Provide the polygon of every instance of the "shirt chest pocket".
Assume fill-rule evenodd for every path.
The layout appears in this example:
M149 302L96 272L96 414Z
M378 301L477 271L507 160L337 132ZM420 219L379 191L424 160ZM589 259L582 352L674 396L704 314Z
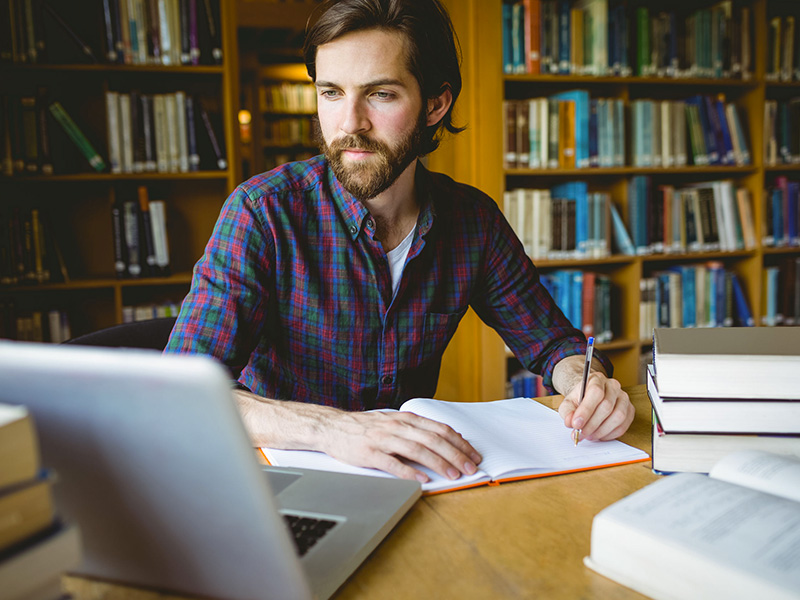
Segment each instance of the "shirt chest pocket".
M425 317L422 344L422 354L420 362L424 362L432 359L439 360L447 345L454 334L461 319L465 315L466 309L456 313L427 313Z

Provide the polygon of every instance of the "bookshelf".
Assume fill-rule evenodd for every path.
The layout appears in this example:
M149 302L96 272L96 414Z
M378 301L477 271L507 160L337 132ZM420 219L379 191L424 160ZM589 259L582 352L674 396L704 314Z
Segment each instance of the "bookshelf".
M629 197L628 182L635 176L649 176L652 183L679 186L728 179L747 190L752 201L756 246L746 250L672 254L659 253L629 256L616 254L599 259L534 260L542 274L564 268L596 271L610 276L618 294L612 309L616 321L613 342L599 345L611 358L623 386L642 382L641 364L652 348L649 340L640 336L640 283L660 270L685 264L698 265L717 260L738 276L757 325L761 325L766 303L765 273L768 267L800 256L798 246L767 247L761 239L766 217L766 192L781 176L796 181L800 172L797 164L767 165L764 156L764 109L768 99L784 100L800 96L800 82L771 81L767 75L769 27L775 16L800 16L800 6L795 2L756 0L743 3L751 8L753 32L753 75L749 80L706 77L671 78L651 76L607 76L547 74L503 74L503 13L501 0L446 0L462 44L464 85L456 117L470 128L459 137L445 142L430 159L431 167L476 186L502 203L504 191L520 188L544 188L579 179L588 183L589 190L608 192L625 219ZM753 160L746 166L632 167L630 139L626 139L626 166L598 168L554 169L504 168L503 101L546 96L573 89L589 90L590 96L620 98L627 107L637 99L678 100L700 93L716 96L722 93L744 116ZM437 397L467 400L488 400L503 397L513 363L500 339L472 314L467 315L446 355ZM700 7L710 8L716 2L629 2L628 8L646 5L652 13L668 9L690 12Z
M107 56L104 4L119 10L120 2L84 2L77 4L53 0L48 3L91 50L96 60L89 59L48 11L35 18L35 30L45 50L36 60L4 57L0 65L0 96L11 102L44 86L49 101L59 100L103 160L106 168L95 170L54 120L44 113L52 152L52 174L39 169L0 175L0 213L6 242L13 212L36 208L45 220L50 277L22 278L0 284L0 304L3 320L0 336L23 338L31 333L17 331L18 319L38 314L45 327L43 341L50 341L47 318L55 311L66 315L71 337L122 322L136 308L170 305L178 305L189 288L192 267L202 253L225 197L237 183L233 161L234 88L231 83L237 65L231 31L233 11L229 2L188 2L199 10L196 45L200 50L196 64L156 59L152 50L120 59ZM195 122L196 143L200 160L197 171L180 166L150 171L138 167L127 172L112 172L106 95L109 91L128 96L132 92L151 97L173 95L178 91L201 100L229 161L221 169L198 112ZM116 277L111 209L117 202L136 201L140 187L146 187L150 201L164 201L169 245L169 270L157 276ZM207 6L220 11L213 16L216 38L204 26ZM1 49L9 49L8 29L0 30ZM144 2L128 4L148 12L156 3ZM24 4L13 0L3 6L13 11ZM221 58L211 52L219 46Z

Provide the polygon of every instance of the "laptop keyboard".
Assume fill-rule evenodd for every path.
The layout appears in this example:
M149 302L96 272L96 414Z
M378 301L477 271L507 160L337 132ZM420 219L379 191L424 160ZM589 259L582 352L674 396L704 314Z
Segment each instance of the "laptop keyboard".
M290 530L299 554L301 556L305 555L308 551L313 546L336 525L336 521L318 518L284 514L284 519Z

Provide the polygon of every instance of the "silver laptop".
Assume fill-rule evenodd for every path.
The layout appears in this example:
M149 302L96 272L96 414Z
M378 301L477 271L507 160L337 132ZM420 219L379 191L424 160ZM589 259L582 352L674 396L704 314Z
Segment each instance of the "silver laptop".
M0 402L26 405L33 414L41 444L44 465L56 471L56 503L62 516L80 524L85 556L77 574L184 593L236 600L258 599L325 598L334 593L421 495L418 482L259 466L232 397L226 370L210 358L198 356L165 356L155 351L0 342ZM289 524L324 535L301 555L290 531Z

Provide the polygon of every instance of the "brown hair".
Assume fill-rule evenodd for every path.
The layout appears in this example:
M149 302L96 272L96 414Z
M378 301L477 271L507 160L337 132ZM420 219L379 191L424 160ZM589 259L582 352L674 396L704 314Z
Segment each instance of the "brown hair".
M456 127L452 122L452 112L462 87L460 68L460 49L449 15L439 0L326 0L309 22L303 52L307 71L312 80L316 81L316 56L317 48L346 34L367 29L382 29L402 33L408 41L408 68L419 84L424 100L437 97L449 86L454 100L440 123L427 128L422 144L421 155L428 154L437 148L445 129L453 134L463 131L464 127Z

